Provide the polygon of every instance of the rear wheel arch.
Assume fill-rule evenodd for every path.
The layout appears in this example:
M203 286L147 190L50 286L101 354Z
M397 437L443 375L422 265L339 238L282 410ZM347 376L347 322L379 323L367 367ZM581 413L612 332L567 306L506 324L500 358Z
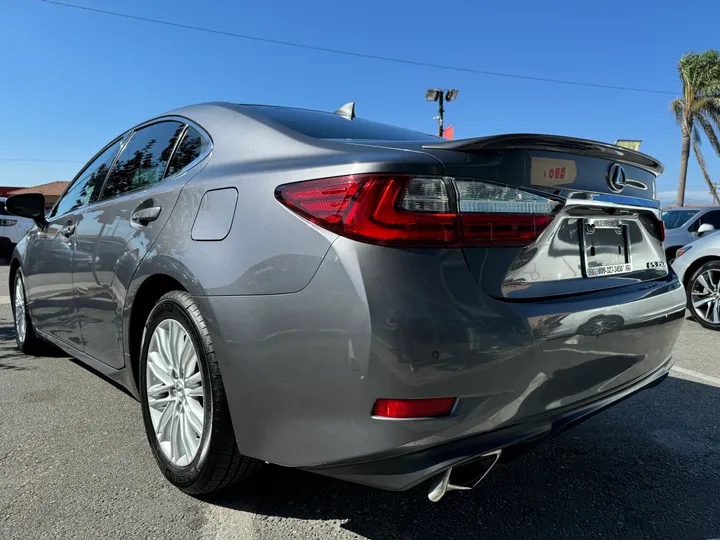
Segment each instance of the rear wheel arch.
M15 276L17 272L20 267L20 262L17 258L13 258L10 265L8 285L8 290L10 290L11 300L14 300L14 286Z
M144 326L154 306L162 296L171 291L182 291L187 292L187 290L178 280L167 274L154 274L145 279L134 293L131 302L127 338L125 342L126 350L129 354L133 381L139 390L139 371L138 371Z
M251 479L262 465L259 460L240 454L232 424L226 395L213 345L203 317L192 295L183 291L170 291L155 302L144 327L145 339L141 346L139 358L140 399L147 436L155 459L164 475L172 484L189 494L198 495L207 494ZM179 420L167 433L168 421L162 423L169 411ZM162 359L152 361L153 369L148 369L150 362L150 350L156 337L155 353ZM168 323L172 323L165 327L165 337L158 337L157 330ZM183 356L191 345L195 355ZM196 408L201 408L204 412L199 416ZM158 342L165 342L165 347L159 347ZM177 337L173 340L172 326ZM158 416L158 406L163 409Z

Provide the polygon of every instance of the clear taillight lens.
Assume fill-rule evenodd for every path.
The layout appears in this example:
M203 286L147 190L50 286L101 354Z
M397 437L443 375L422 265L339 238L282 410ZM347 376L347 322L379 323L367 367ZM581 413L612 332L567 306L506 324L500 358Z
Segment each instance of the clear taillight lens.
M533 242L552 221L557 202L515 188L469 179L454 179L435 177L414 177L391 175L356 175L307 181L279 186L276 190L276 196L282 203L311 221L340 235L370 243L390 246L423 247L524 246Z
M400 203L400 207L405 210L413 212L441 212L446 213L451 211L448 197L446 184L440 178L412 178L408 183L404 194Z
M555 210L559 203L541 196L508 186L489 183L473 179L455 179L458 196L458 202L464 234L464 246L469 247L492 246L525 246L534 242L553 220Z
M460 212L483 213L492 213L544 215L551 215L558 203L549 199L508 186L498 185L471 179L457 179L455 183L458 191Z

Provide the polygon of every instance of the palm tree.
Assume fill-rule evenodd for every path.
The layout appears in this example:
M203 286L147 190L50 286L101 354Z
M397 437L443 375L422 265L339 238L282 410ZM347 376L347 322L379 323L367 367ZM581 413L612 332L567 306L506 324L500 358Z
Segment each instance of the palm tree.
M716 202L720 203L720 199L707 172L704 159L700 150L700 130L704 133L715 151L720 157L720 143L717 130L720 130L720 50L709 50L703 53L688 53L679 60L678 69L683 88L683 96L671 102L671 108L681 129L682 138L680 172L677 201L678 206L684 206L687 170L691 144L704 177Z

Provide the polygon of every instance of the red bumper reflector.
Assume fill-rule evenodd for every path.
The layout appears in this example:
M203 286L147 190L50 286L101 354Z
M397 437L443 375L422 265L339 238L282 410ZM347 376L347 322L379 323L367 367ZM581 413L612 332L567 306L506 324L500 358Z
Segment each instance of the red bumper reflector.
M456 402L456 398L452 397L448 398L414 399L399 400L397 399L379 399L375 402L372 413L373 416L389 418L417 418L446 416L450 414Z

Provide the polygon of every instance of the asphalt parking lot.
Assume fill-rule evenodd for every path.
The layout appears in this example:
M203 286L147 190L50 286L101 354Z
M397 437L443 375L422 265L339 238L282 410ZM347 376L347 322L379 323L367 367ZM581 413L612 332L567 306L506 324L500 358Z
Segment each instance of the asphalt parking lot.
M469 493L449 493L439 504L428 502L425 485L404 493L388 493L279 467L268 468L250 491L229 493L220 498L200 500L185 495L167 484L152 459L143 430L139 405L128 395L67 356L28 357L16 352L7 285L7 267L0 269L0 538L221 538L367 538L371 539L462 538L625 538L720 539L720 335L687 320L675 351L677 370L660 386L639 394L557 438L526 457L495 470L477 490Z

